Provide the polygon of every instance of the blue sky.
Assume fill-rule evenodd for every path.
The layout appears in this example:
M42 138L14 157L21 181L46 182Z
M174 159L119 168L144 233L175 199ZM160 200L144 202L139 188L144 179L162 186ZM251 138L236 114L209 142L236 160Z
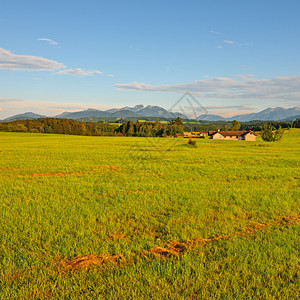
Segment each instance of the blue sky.
M106 107L142 104L160 105L168 109L178 100L185 91L190 91L210 113L226 116L257 111L267 107L292 107L300 104L300 0L248 1L234 0L188 1L55 1L1 1L0 21L0 119L21 112L30 111L51 115L90 107L102 109Z

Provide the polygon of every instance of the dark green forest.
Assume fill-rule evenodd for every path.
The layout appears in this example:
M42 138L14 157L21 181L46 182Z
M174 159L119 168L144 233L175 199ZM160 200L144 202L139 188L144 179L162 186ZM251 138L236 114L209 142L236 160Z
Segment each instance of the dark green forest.
M300 128L300 119L293 121L265 121L257 120L246 122L240 122L239 130L245 130L260 131L263 129L264 125L268 124L272 125L275 129L284 128L282 129L295 128ZM206 132L220 129L221 130L233 130L232 125L233 122L225 121L201 121L197 122L184 122L184 131L193 131L197 132L202 131Z
M81 122L74 120L69 119L49 118L39 118L41 119L27 120L20 120L9 122L4 122L0 123L0 131L17 132L44 133L66 134L75 135L102 136L112 136L115 134L115 130L120 126L115 124L92 122Z
M169 124L163 124L158 121L154 122L140 122L138 121L134 123L130 121L123 124L117 129L116 128L116 133L121 134L124 136L128 136L151 137L160 137L173 136L182 135L184 131L183 121L178 117L178 118L169 122Z
M39 118L41 119L27 120L20 120L9 122L4 122L0 123L0 131L15 132L46 133L78 135L97 136L112 136L116 135L123 136L142 136L140 137L174 136L179 134L183 134L183 124L180 118L170 121L169 124L162 124L158 121L154 122L147 122L139 123L138 121L134 123L130 121L123 124L115 124L100 122L81 122L69 119L47 118Z

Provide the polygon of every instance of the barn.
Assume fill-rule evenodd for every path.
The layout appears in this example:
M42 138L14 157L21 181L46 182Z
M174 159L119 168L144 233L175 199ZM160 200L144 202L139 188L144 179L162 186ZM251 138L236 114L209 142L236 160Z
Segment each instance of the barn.
M241 140L252 141L256 141L256 137L257 137L255 133L251 131L216 131L212 133L211 132L210 137L211 139L234 140Z

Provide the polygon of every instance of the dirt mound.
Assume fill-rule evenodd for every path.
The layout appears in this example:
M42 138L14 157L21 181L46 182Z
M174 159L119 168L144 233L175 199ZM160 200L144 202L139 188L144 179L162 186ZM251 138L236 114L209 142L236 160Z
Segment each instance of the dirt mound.
M268 223L258 223L230 234L217 236L209 238L196 238L183 242L179 242L175 240L171 242L164 247L156 246L149 249L131 253L134 256L138 254L143 254L145 256L153 255L156 257L164 259L179 257L189 249L199 247L205 247L208 243L220 240L229 239L235 236L250 235L269 227L276 226L287 226L287 225L300 222L300 215L296 216L289 216L280 218ZM78 256L69 260L62 261L61 264L65 269L69 270L84 269L96 265L102 265L106 263L127 263L131 260L125 258L121 261L123 256L119 255L110 255L104 254L102 255L96 255ZM114 238L121 239L125 237L123 234L114 234L109 237Z
M121 259L121 255L110 255L104 254L102 255L95 255L79 256L75 257L70 260L66 261L66 260L61 261L61 265L65 268L69 270L84 269L88 268L95 265L101 265L105 263L110 262L115 263Z
M215 241L219 240L232 238L234 236L245 235L249 235L257 232L262 230L267 227L279 225L283 225L288 224L294 222L299 223L300 221L300 215L296 216L292 216L284 217L281 218L268 223L258 223L248 227L232 233L225 235L216 236L211 238L197 238L187 241L187 244L192 246L196 246L200 243L204 244Z
M188 249L187 245L185 243L181 243L177 241L173 241L165 247L156 246L146 251L146 253L152 254L158 257L165 258L175 256L179 256Z
M284 223L290 223L294 221L296 221L296 223L300 222L300 215L296 215L298 216L288 217L283 217L276 222L283 224Z

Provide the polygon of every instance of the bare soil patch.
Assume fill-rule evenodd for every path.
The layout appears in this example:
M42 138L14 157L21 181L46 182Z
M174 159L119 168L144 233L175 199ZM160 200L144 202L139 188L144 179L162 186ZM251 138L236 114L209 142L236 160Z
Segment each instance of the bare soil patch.
M111 237L109 238L114 239L121 239L121 240L126 238L126 235L121 233L115 233L109 236Z
M102 265L108 262L112 263L116 263L117 261L121 259L121 255L113 255L104 254L100 255L93 255L81 256L77 256L69 260L65 260L61 261L61 265L66 269L69 270L84 269L97 265Z
M239 231L224 235L217 236L209 238L195 238L184 242L180 242L175 240L169 243L165 246L156 246L149 249L136 252L130 255L130 258L124 260L122 255L111 255L107 254L97 255L78 256L69 260L64 260L60 263L63 268L67 270L72 270L85 269L97 265L102 265L109 262L112 263L118 263L122 261L122 263L127 263L131 262L131 258L136 256L142 254L142 257L153 255L158 258L162 259L175 258L179 258L180 256L191 248L202 247L208 244L208 243L231 238L235 236L245 236L250 235L269 227L276 226L286 226L300 222L300 215L295 216L289 216L281 218L265 224L260 223L250 226ZM114 233L110 238L124 239L126 235Z
M27 175L27 176L34 177L38 177L55 176L59 177L61 176L65 176L78 175L82 175L87 173L85 172L70 172L66 173L62 172L58 173L51 173L45 172L47 173L35 173Z
M106 169L115 170L119 169L119 166L93 166L89 168L92 169Z
M175 257L173 256L177 257L188 249L188 247L185 243L181 243L177 241L173 241L165 247L156 246L144 252L146 253L156 255L154 256L162 258Z

